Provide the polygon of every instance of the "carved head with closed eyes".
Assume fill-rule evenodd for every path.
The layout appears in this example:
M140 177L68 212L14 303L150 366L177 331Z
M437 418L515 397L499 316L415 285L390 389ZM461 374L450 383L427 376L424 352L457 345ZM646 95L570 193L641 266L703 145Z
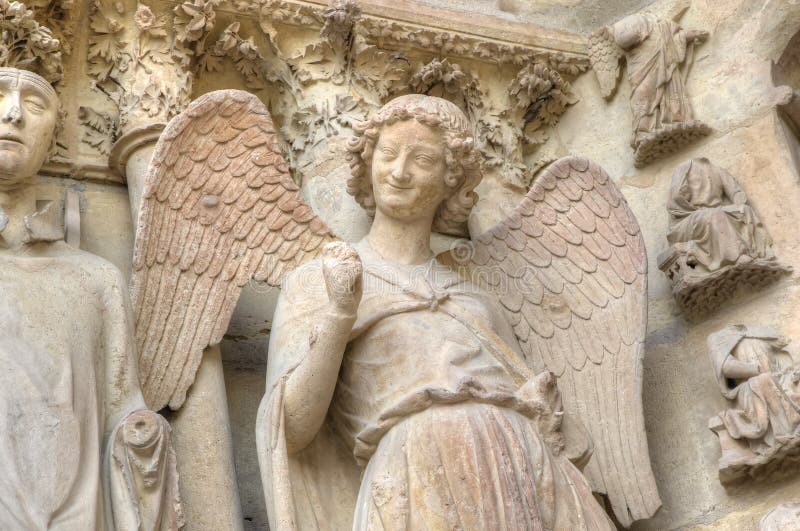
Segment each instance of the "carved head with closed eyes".
M460 236L467 236L466 222L471 209L477 200L477 195L474 191L482 176L479 151L475 148L468 121L463 112L451 102L437 97L414 94L394 98L367 120L354 126L356 136L349 142L350 164L353 177L348 181L348 191L371 216L377 208L389 216L404 219L433 217L433 231Z
M33 178L44 163L49 153L57 123L59 107L57 94L50 83L35 73L14 68L0 68L0 188L13 188Z

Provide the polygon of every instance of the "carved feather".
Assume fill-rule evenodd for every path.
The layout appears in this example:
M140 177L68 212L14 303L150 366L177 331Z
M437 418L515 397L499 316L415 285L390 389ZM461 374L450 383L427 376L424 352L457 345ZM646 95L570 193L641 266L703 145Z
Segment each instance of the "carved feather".
M158 143L145 181L133 260L132 293L135 316L140 378L147 406L156 411L168 405L174 410L182 406L188 389L192 384L205 347L221 342L244 285L252 278L277 286L288 271L318 254L324 244L334 239L327 227L304 202L279 150L271 117L262 102L254 95L235 89L204 94L168 124Z
M483 286L497 296L519 340L529 365L537 372L548 370L556 374L566 413L578 416L592 436L595 451L585 471L595 491L607 494L619 522L627 527L634 521L651 517L661 504L650 465L642 407L642 365L647 316L647 257L637 221L615 184L601 168L587 159L569 156L552 164L540 174L518 208L505 220L474 240L473 279L492 276L476 274L479 267L504 272L509 282L497 284L511 288L499 293L495 286ZM527 242L523 248L508 243L517 238Z
M589 35L588 41L588 53L591 66L595 73L599 83L601 92L604 98L608 98L614 93L619 75L620 71L620 61L624 54L623 50L616 44L611 27L605 26Z

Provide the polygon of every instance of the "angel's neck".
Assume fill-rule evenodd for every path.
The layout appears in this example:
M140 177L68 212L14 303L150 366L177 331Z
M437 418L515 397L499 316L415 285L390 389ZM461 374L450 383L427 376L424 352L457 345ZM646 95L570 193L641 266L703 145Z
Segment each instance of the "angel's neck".
M20 187L9 189L0 188L0 208L2 212L0 218L7 217L5 228L0 232L0 248L18 248L26 241L27 231L24 218L36 212L36 188L32 183Z
M408 265L423 263L430 259L431 253L430 247L431 219L405 220L399 220L385 216L378 209L368 236L369 245L387 261Z

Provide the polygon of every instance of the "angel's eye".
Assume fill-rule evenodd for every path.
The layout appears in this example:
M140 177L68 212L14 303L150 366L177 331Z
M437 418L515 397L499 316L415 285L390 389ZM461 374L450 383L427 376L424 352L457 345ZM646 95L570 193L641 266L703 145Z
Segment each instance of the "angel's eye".
M416 162L422 165L431 165L434 163L434 159L430 156L428 155L420 154L415 157Z
M379 147L379 151L384 157L391 158L395 157L397 154L396 149L395 151L392 147L384 146L380 148Z

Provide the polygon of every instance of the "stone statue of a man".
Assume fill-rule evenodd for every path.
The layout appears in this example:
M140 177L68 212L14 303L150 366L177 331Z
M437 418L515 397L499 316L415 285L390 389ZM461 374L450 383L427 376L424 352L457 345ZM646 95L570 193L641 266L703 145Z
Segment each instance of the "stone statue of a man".
M105 260L67 245L62 241L62 231L46 212L36 213L35 177L47 156L56 124L59 102L52 85L34 73L11 68L0 68L0 362L3 368L0 372L0 529L95 530L99 529L146 530L178 529L182 524L174 457L170 444L170 429L162 417L146 409L139 387L126 282L119 271Z

